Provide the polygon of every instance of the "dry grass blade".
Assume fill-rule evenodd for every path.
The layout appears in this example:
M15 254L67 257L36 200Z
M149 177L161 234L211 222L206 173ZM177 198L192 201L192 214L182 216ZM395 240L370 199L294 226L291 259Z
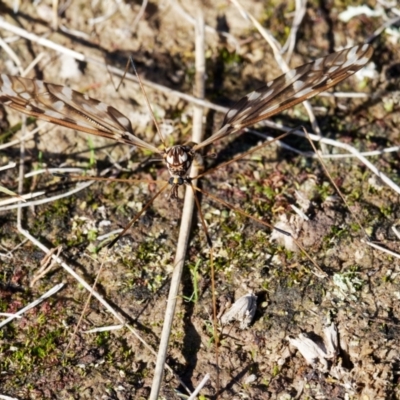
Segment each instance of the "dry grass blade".
M45 300L59 291L64 287L64 283L60 283L45 293L39 298L23 308L8 318L3 321L0 322L0 328L1 328L6 325L14 319L19 317L23 315L25 313L38 305Z
M122 69L111 66L106 66L103 60L92 57L85 56L84 54L74 51L54 42L38 36L5 21L0 18L0 29L4 29L28 40L71 57L80 62L87 62L104 69L120 77L126 77L126 79L139 84L138 78L133 74L127 73ZM169 95L175 96L191 103L207 108L222 112L226 112L226 108L222 106L219 106L208 101L199 99L194 96L174 90L162 85L146 80L142 80L144 85L148 87Z

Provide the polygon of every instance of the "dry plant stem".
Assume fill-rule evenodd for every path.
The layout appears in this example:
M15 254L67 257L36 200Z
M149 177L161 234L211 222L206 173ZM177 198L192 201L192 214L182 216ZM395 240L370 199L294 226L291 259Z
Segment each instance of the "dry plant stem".
M135 66L133 62L132 63L132 64L135 74L138 78L139 85L141 90L144 95L147 106L150 111L151 117L155 126L157 130L157 132L161 141L164 145L165 147L165 139L157 123L152 107L151 107L149 99L144 89L141 78L140 78ZM127 66L128 68L128 63Z
M80 191L86 188L94 183L96 181L92 180L91 181L80 184L74 189L66 193L51 197L39 200L36 200L31 202L27 202L23 204L19 204L2 207L1 206L0 211L10 210L13 209L44 204L63 198L71 196L71 195ZM23 195L21 196L26 199L45 194L45 192L37 192L39 193Z
M321 143L328 144L332 146L348 150L350 154L328 154L320 155L318 156L324 159L347 158L356 158L360 155L364 157L377 156L387 153L400 152L400 146L395 146L380 150L364 152L358 152L355 148L351 146L332 139L320 138L317 136L313 136L309 133L309 138L314 141L320 141ZM278 140L277 145L282 148L293 152L307 158L318 158L316 153L308 151L309 152L303 152ZM253 134L267 140L273 140L274 137L246 128L246 132ZM283 131L289 131L291 128L283 127L282 125L278 126L273 122L269 121L268 123L262 123L266 125L270 124L270 126ZM291 130L292 133L298 136L302 136L299 130ZM392 182L395 188L397 186Z
M126 324L125 318L116 311L107 302L100 294L93 290L91 286L81 277L67 264L58 256L54 254L51 254L51 258L64 268L67 272L77 280L77 282L90 292L92 296L96 298L105 308L109 312L129 330L144 346L150 353L156 356L155 352L140 335L136 332L134 328ZM19 232L23 235L36 246L42 250L47 255L52 251L40 242L27 231L21 228L20 227ZM168 371L175 376L182 386L186 388L186 387L174 373L172 369L166 364L165 366Z
M14 14L17 14L19 10L20 2L20 0L14 0L13 9Z
M22 67L22 63L21 62L16 54L6 42L0 37L0 47L6 52L17 67L20 75L24 77L25 76L33 69L36 64L40 62L43 57L46 56L44 52L39 53L37 57L29 64L27 68L23 69Z
M393 190L400 195L400 187L393 182L390 178L383 173L379 171L376 167L363 156L353 147L344 143L330 139L326 138L322 138L314 134L307 134L312 141L318 142L322 142L329 145L343 149L354 155L356 157L368 168L384 182ZM279 129L285 131L290 131L294 134L305 138L305 133L301 130L292 130L286 127L280 126ZM269 121L263 121L262 125L268 126L276 129L277 125L278 124L272 123Z
M83 333L89 334L91 333L106 332L123 329L124 325L108 325L110 326L101 327L83 331Z
M296 8L289 36L286 42L282 48L282 52L287 52L286 58L286 62L289 63L291 59L293 52L295 46L297 33L304 17L306 12L306 8L307 0L295 0L295 8Z
M1 394L0 395L0 400L20 400L15 397L5 396Z
M29 239L26 239L22 241L12 249L7 252L8 253L2 254L0 252L0 256L3 257L9 258L13 257L12 254L14 252L25 244L28 240Z
M23 70L21 66L21 63L17 55L16 54L8 44L0 37L0 47L7 53L10 58L15 64L18 68L20 74L24 73L23 72Z
M4 194L8 196L14 201L18 201L22 200L23 201L27 201L21 196L20 196L14 192L10 190L5 187L0 185L0 193ZM7 199L6 200L7 202Z
M20 159L19 172L18 193L21 197L23 193L23 184L24 168L25 148L25 144L23 140L21 140L20 145ZM17 224L18 230L22 229L22 202L21 204L20 200L16 206L18 208L17 215ZM26 118L24 115L22 118L22 135L24 138L26 131Z
M348 92L323 92L318 95L321 97L325 97L344 98L364 98L366 99L371 97L373 98L377 98L374 96L372 96L366 93Z
M381 150L372 151L364 152L359 152L358 154L363 156L366 157L384 155L382 154L388 153L399 152L400 150L400 146L393 146L395 147L391 147ZM328 155L321 155L321 158L326 159L347 158L349 158L358 157L354 154L332 154ZM309 157L316 158L314 153L311 153L314 155L306 155Z
M118 76L123 77L138 84L138 78L133 74L127 73L123 70L112 66L107 67L102 60L86 56L81 53L71 50L61 45L59 45L49 40L28 32L25 30L8 23L0 17L0 29L4 29L24 38L30 41L35 42L43 46L54 50L60 53L65 54L79 61L86 62L99 66ZM207 101L199 99L191 95L185 94L175 90L170 89L164 86L142 79L143 84L148 87L168 95L172 95L189 102L203 107L226 113L227 108L219 106Z
M210 378L210 375L208 374L206 374L202 380L191 395L188 399L189 400L195 400L197 395L199 394L201 389L203 388Z
M59 25L59 30L71 36L74 36L76 40L77 39L83 39L90 40L92 36L81 31L73 29L71 29L67 27L62 24Z
M76 167L72 167L66 168L68 167L64 168L51 168L41 169L35 170L25 174L24 178L27 178L35 176L46 173L54 174L55 173L62 173L60 174L67 173L85 173L85 169Z
M18 315L18 316L12 313L0 313L0 316L11 317L18 319L21 319L22 317Z
M114 7L105 14L95 18L91 18L88 20L88 24L92 26L97 25L95 24L103 23L109 19L119 11L119 6L118 1L115 1ZM134 27L133 30L134 32Z
M5 170L14 168L16 167L16 163L14 162L9 162L8 164L1 166L0 167L0 172Z
M108 232L107 233L103 235L97 236L97 241L100 243L104 240L108 239L110 237L115 237L113 236L118 235L124 230L121 228L119 229L118 229ZM102 247L101 245L100 247Z
M375 31L366 41L366 43L370 43L376 39L376 37L380 36L383 31L390 26L393 25L397 24L400 20L400 17L395 17L387 21L377 29Z
M161 386L165 361L167 354L168 345L176 306L178 298L179 288L190 234L194 205L194 192L190 187L186 187L180 230L175 258L174 263L175 265L172 277L162 332L154 375L152 387L149 400L157 400ZM199 97L204 95L205 58L204 43L204 21L202 15L199 15L195 28L195 33L196 41L195 45L196 51L196 93ZM200 143L202 139L202 119L203 109L196 107L194 111L192 141ZM191 171L191 176L197 176L197 167L193 165ZM193 182L194 186L197 183Z
M230 42L235 48L237 53L240 51L240 44L238 40L231 34L222 30L216 30L215 28L205 24L205 31L208 33L212 33L226 38L228 42ZM175 0L169 0L170 5L174 8L175 12L180 14L184 19L194 26L196 25L196 20L189 13L184 10L179 2Z
M52 0L52 27L55 32L58 28L58 0Z
M400 233L397 228L396 225L393 225L392 227L392 231L394 232L398 239L400 239Z
M258 30L259 32L271 47L273 51L276 62L284 73L288 72L290 68L289 67L286 62L281 55L281 49L279 43L271 36L267 30L262 27L259 23L251 14L247 13L241 5L238 0L230 0L239 10L242 15L247 19L249 19ZM319 127L310 103L307 100L302 103L307 111L313 129L317 134L318 136L322 137L321 131ZM327 153L325 146L321 146L323 153Z
M28 305L5 320L0 323L0 328L4 326L10 322L14 319L17 318L22 315L27 311L37 306L38 305L47 298L51 296L61 290L64 285L65 284L61 283L55 286L51 289L45 293L38 299L34 301Z
M360 241L368 245L385 253L390 254L390 255L399 259L400 259L400 254L398 253L396 253L390 250L376 244L366 240L362 240Z
M148 3L148 0L143 0L141 6L141 7L136 17L132 23L131 26L132 31L134 32L140 20L143 16Z
M0 146L0 150L3 150L9 147L11 147L21 142L21 140L25 140L26 141L32 139L34 135L47 125L50 125L49 130L53 129L54 125L50 124L47 122L43 123L45 124L38 124L41 125L31 131L28 131L27 134L20 138L10 142L5 143L1 145Z
M58 247L51 249L51 250L43 259L41 263L41 266L37 272L36 271L30 283L30 287L33 287L37 281L41 279L44 276L49 273L50 270L56 265L56 261L51 258L52 255L55 254L58 256L61 254L62 250L62 246L60 244Z
M46 56L46 52L42 52L37 55L37 57L27 66L29 67L26 67L21 75L22 76L27 76L30 71Z
M58 263L69 273L84 287L94 295L103 305L106 309L122 322L125 323L125 319L113 310L113 308L98 294L92 291L91 286L84 281L75 271L64 262L62 260L58 255L52 254L52 250L49 249L32 236L29 232L22 228L21 213L21 207L18 210L18 231L29 240L43 251L46 255L50 255L52 259Z
M13 199L7 199L0 202L0 211L3 211L13 209L20 207L26 207L32 205L36 205L43 204L57 200L61 198L67 197L84 189L91 185L97 181L104 180L108 181L110 178L96 177L88 177L78 176L77 178L82 181L86 180L87 182L80 182L75 189L73 189L63 194L51 197L48 197L44 199L27 202L22 205L2 206L17 201ZM75 168L55 168L53 169L40 170L31 172L24 175L24 178L30 177L39 174L37 173L66 172L79 172L83 169ZM32 193L21 196L21 198L25 199L29 199L45 194L45 192L40 192L36 193ZM125 182L148 182L148 181L125 179L114 179L114 181ZM103 170L100 175L104 175L108 173L110 169L108 168ZM160 184L165 183L163 184L169 185L165 182L161 181L155 181L154 183ZM70 177L75 178L75 175Z
M20 400L17 398L4 395L0 395L0 399L3 400Z

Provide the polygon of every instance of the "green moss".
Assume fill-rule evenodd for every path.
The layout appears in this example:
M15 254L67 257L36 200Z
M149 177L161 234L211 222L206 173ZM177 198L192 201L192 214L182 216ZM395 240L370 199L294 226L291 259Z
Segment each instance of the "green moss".
M393 209L392 209L391 205L387 205L385 206L381 206L380 211L382 214L384 216L388 218L392 217L393 213Z
M276 364L273 368L272 372L271 372L273 377L275 377L279 375L280 371L278 364L277 366Z
M96 338L95 340L96 344L98 347L102 347L107 346L110 338L110 332L104 331L106 332L99 332L96 334Z
M15 378L23 374L33 371L40 365L44 363L51 362L52 357L54 357L54 353L58 348L59 341L64 339L65 335L64 329L60 328L56 328L46 332L46 317L42 321L38 320L39 323L32 327L29 327L26 333L29 340L23 343L19 343L17 337L14 337L13 341L9 336L9 343L12 343L13 350L11 352L3 347L6 355L0 362L0 368L3 370L14 370Z
M223 47L219 49L219 56L223 61L226 66L230 66L229 65L241 63L243 60L241 56L235 51L230 51L225 47Z

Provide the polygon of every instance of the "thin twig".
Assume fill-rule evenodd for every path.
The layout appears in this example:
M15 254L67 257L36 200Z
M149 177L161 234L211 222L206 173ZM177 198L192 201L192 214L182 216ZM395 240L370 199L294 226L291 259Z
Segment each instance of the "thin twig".
M89 330L83 331L81 332L84 333L88 334L92 333L107 332L111 331L120 330L124 328L125 326L121 324L119 325L111 325L103 327L97 327Z
M23 72L21 61L17 55L9 45L0 37L0 47L7 53L11 60L13 60L14 64L16 65L18 69L20 74L24 73Z
M400 259L400 254L392 251L379 245L374 243L367 240L362 239L361 242L367 244L367 245L372 247L385 253L390 254L390 255L399 259Z
M326 144L341 148L347 151L352 154L356 157L368 168L376 175L393 190L400 195L400 187L395 183L386 175L378 170L372 163L359 153L357 149L350 145L341 142L326 138L322 138L314 134L308 134L309 138L314 141L318 142L322 142ZM273 127L274 129L278 129L286 132L292 130L289 128L283 127L269 121L264 121L260 124L267 126ZM300 130L293 130L292 133L298 136L305 137L304 133Z
M371 36L367 38L366 43L370 43L376 39L385 29L392 25L393 25L397 24L400 20L400 17L398 16L387 21L374 31L374 32Z
M203 388L210 378L210 375L208 374L207 373L198 385L195 390L188 399L189 400L195 400L197 395L199 394L202 388Z
M91 181L79 183L76 188L65 193L43 199L27 202L20 204L5 206L0 208L0 211L12 210L13 209L39 205L44 204L58 200L72 195L92 185L96 181L92 180ZM25 199L26 199L45 194L45 192L40 192L32 194L20 195ZM10 202L12 201L7 201Z
M132 23L130 28L133 33L137 28L137 25L144 14L148 3L148 0L142 0L142 3L139 11L137 15Z
M400 240L400 233L397 228L396 225L393 225L392 228L393 231L399 240Z
M4 326L19 316L23 315L25 312L35 307L48 298L54 294L61 290L64 285L65 284L61 283L55 286L51 289L45 293L39 298L17 312L5 320L0 323L0 328Z
M49 125L49 130L54 129L55 125L48 123L50 122L46 122L40 125L31 131L26 132L26 134L15 140L10 142L5 143L0 145L0 150L3 150L9 147L11 147L18 144L23 140L27 141L31 139L38 132L43 128Z
M138 79L134 74L128 73L121 69L111 66L106 66L103 60L87 56L81 53L77 52L55 43L47 39L40 37L14 25L8 23L2 18L0 18L0 29L4 29L33 42L37 43L42 46L52 49L60 53L65 54L79 61L90 63L109 71L116 75L121 77L125 76L125 78L138 84ZM172 95L189 102L206 108L213 109L217 111L226 112L226 107L219 106L207 101L199 99L191 95L180 92L152 82L147 80L142 79L143 84L148 87L168 95Z
M240 44L238 40L231 34L225 31L221 30L217 30L213 27L205 24L205 31L208 33L212 33L221 36L225 37L235 48L236 53L240 53ZM174 0L169 1L175 12L179 13L182 17L192 25L196 27L196 19L183 9L178 1Z
M392 153L396 153L400 151L400 146L395 146L379 150L362 152L358 152L355 148L350 145L346 145L348 149L352 149L353 153L339 154L321 154L320 157L324 159L337 159L358 157L360 155L364 157L368 157L377 156L384 154ZM308 151L302 151L287 144L281 141L278 141L277 144L280 148L291 151L295 153L304 157L311 158L318 158L314 152ZM334 147L338 147L343 148L343 143L332 139L320 138L319 141L330 145ZM246 131L256 136L258 136L268 141L273 139L274 137L265 134L254 130L246 128ZM280 127L275 127L275 129L282 130L282 125L278 126ZM301 131L294 131L291 133L295 134ZM290 130L289 128L285 127L286 132Z
M306 13L307 0L295 0L295 12L289 36L286 42L282 47L282 52L286 52L286 62L289 63L291 59L293 52L295 46L297 33L299 29L303 19Z
M159 348L151 392L149 400L157 400L162 381L164 367L173 320L178 297L180 282L188 244L194 206L194 194L190 187L186 187L180 230L174 263L175 265L171 282L164 322ZM204 39L204 21L200 12L196 26L196 93L198 97L204 96L205 62ZM202 108L195 108L195 116L193 122L192 140L197 143L201 142L203 110ZM196 166L192 165L191 176L196 176L198 173Z
M30 71L47 55L45 52L40 52L30 64L25 68L21 74L21 76L27 76Z
M129 330L144 346L148 350L155 356L156 354L152 348L136 331L133 327L127 324L125 318L120 314L97 292L78 274L65 262L56 254L52 254L51 255L52 251L39 241L26 230L19 226L19 232L40 249L46 254L50 254L50 257L65 269L66 273L67 272L76 279L78 283L82 286L105 307L105 309L109 312ZM184 383L180 381L179 377L176 376L171 368L166 363L165 366L170 373L174 375L179 382L184 386Z

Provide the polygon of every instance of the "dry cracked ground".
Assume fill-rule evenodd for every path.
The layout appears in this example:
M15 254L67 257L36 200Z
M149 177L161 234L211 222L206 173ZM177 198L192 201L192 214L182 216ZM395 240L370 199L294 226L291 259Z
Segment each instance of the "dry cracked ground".
M311 158L312 147L306 139L290 135L282 141L301 152L297 153L272 143L253 154L243 154L265 140L249 132L215 142L206 149L205 168L211 170L201 180L201 209L214 247L215 289L218 313L240 297L252 291L257 297L254 320L245 330L235 321L219 328L219 342L216 348L212 330L212 295L210 255L198 211L194 218L167 359L169 366L192 391L207 372L212 377L201 391L200 399L399 399L399 302L400 292L399 237L393 229L400 220L399 195L355 157L324 158L330 179L318 158ZM17 193L21 162L26 175L21 184L22 193L42 193L43 204L30 204L21 210L21 224L36 240L52 250L60 246L62 259L92 286L127 320L150 347L158 351L180 222L182 203L160 195L110 252L98 251L104 235L125 226L148 202L168 176L165 166L147 153L106 139L41 122L6 108L1 110L1 166L15 161L16 167L1 172L0 185ZM1 26L2 49L0 55L1 72L18 74L36 60L27 76L66 86L111 104L131 119L135 135L158 147L161 143L139 85L126 78L117 92L115 87L121 79L90 60L94 58L111 67L123 69L131 56L141 78L183 94L192 94L195 80L194 18L203 13L206 25L206 100L225 107L281 74L270 47L255 28L228 0L200 1L59 1L55 11L51 1L21 2L7 0L0 4L0 13L6 22L91 59L79 62L32 39L22 38ZM116 325L118 321L59 264L47 262L48 270L39 276L46 255L33 240L28 240L17 230L17 210L1 204L0 215L0 313L15 313L61 282L64 288L0 330L0 394L22 399L148 399L154 374L155 356L127 329L88 333L91 329ZM365 93L365 97L318 96L311 103L323 136L367 153L369 162L399 185L399 152L379 152L399 144L399 86L400 78L399 25L395 24L377 34L369 74L350 78L334 88L334 92ZM309 1L296 34L292 23L299 14L294 2L243 0L242 4L281 45L294 33L292 67L364 41L396 15L387 2ZM144 85L146 93L168 145L191 140L193 104L175 94ZM271 240L271 230L228 207L227 203L255 218L291 230L307 254L286 240ZM270 119L287 127L305 126L311 133L311 123L301 104ZM160 393L162 399L177 399L184 389L173 375L166 371ZM224 118L222 113L206 109L204 121L205 136L219 128ZM309 363L292 343L300 337L321 351ZM323 330L333 323L339 334L337 351L330 355ZM370 11L344 21L342 17L349 5L367 6ZM108 177L72 194L84 175ZM325 155L349 154L340 148L326 145ZM275 137L279 131L260 126L257 131ZM19 138L36 129L25 141L23 158ZM338 186L347 203L336 194L332 181ZM308 219L298 216L292 206L302 209ZM394 253L368 246L368 241ZM244 155L226 166L223 162Z

